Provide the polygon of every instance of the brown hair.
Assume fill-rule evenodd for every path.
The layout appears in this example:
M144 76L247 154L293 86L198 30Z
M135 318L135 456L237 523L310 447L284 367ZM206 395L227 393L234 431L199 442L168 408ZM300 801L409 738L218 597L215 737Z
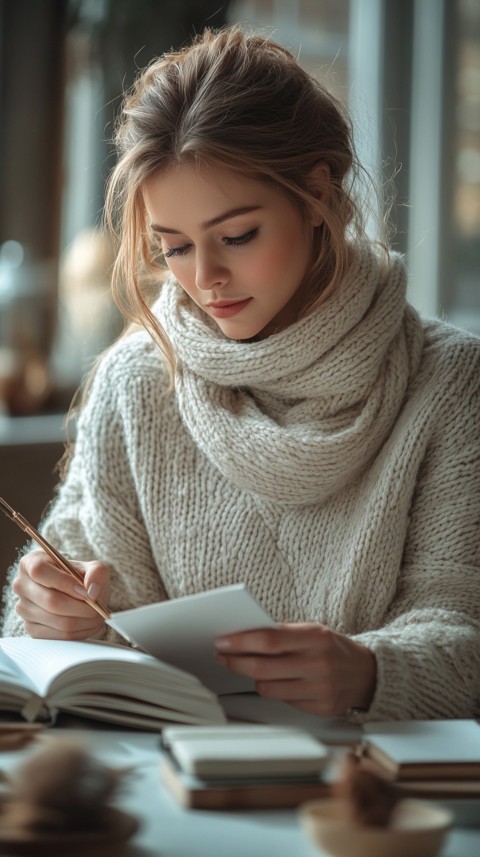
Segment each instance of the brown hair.
M165 353L173 377L174 353L166 335L151 310L143 289L141 271L159 272L158 255L153 246L142 193L143 182L154 172L181 163L223 166L246 176L271 183L291 196L306 216L317 211L323 224L315 229L313 257L306 294L313 295L305 312L328 297L340 281L348 264L349 242L364 236L361 212L353 197L353 183L360 170L355 154L350 121L343 107L320 82L306 72L287 49L257 35L247 35L237 26L217 32L207 30L186 48L163 55L142 72L124 102L115 137L119 158L109 181L105 208L106 220L118 242L118 252L113 271L113 292L120 309L129 319L145 326ZM318 163L327 164L330 176L328 203L320 203L308 185L309 175Z

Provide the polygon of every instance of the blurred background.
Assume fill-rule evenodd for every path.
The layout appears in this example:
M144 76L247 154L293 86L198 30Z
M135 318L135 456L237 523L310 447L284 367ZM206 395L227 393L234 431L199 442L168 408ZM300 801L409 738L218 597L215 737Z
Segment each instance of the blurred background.
M396 173L396 202L391 215L396 231L394 247L406 254L411 275L410 300L420 310L480 333L480 0L222 0L0 0L0 495L36 524L57 483L55 464L62 454L65 437L65 415L73 392L99 352L121 331L122 323L108 295L112 248L101 226L105 180L115 160L110 139L123 92L141 68L165 50L183 45L195 32L235 22L268 35L292 49L308 70L321 78L350 108L357 131L357 150L366 167L381 181ZM4 518L0 522L0 582L24 536Z

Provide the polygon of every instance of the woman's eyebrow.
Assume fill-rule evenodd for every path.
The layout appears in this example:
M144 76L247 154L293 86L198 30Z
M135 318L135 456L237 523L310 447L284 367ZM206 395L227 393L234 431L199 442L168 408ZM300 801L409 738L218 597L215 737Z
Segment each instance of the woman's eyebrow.
M227 211L216 217L201 224L201 229L204 231L225 221L236 216L252 212L263 208L259 205L249 206L239 207ZM151 224L151 227L154 232L169 234L183 234L178 230L155 224Z

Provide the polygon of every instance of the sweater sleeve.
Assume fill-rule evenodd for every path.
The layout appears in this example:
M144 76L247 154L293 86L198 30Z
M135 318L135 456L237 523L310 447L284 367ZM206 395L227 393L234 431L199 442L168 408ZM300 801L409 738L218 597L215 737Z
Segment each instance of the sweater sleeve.
M378 669L376 692L369 711L355 717L359 720L478 717L480 707L480 349L474 346L458 360L459 371L449 379L449 392L434 416L434 427L413 496L400 576L395 597L382 628L357 635L355 639L369 647L376 654Z
M138 501L134 472L135 440L129 420L138 419L141 423L141 414L137 414L134 402L135 388L142 380L134 378L127 368L132 359L132 347L128 344L126 350L120 343L107 354L96 375L86 405L79 419L74 450L67 474L40 528L44 536L69 558L80 561L99 560L112 568L112 586L110 604L112 611L130 608L148 602L166 598L164 589L152 557L149 538L144 525ZM14 610L17 600L10 585L17 572L16 564L10 570L4 593L4 605L2 631L3 635L18 635L24 633L23 622ZM105 627L103 638L116 639L114 632Z

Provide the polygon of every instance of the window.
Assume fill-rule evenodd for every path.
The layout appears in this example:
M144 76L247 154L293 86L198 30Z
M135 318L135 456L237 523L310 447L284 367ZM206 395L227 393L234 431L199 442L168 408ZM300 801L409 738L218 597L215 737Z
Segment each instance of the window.
M229 19L266 33L293 50L307 69L319 75L349 106L357 133L357 147L361 161L380 182L396 171L396 201L392 216L397 230L394 248L406 253L410 272L409 298L418 309L428 315L438 315L480 334L480 4L475 0L405 0L401 3L375 0L236 0L229 9Z
M452 205L446 209L450 214L446 229L452 237L452 264L451 286L446 295L446 315L461 325L470 327L480 333L480 4L475 0L460 0L457 5L458 17L458 37L453 61L454 99L453 122L453 172Z

